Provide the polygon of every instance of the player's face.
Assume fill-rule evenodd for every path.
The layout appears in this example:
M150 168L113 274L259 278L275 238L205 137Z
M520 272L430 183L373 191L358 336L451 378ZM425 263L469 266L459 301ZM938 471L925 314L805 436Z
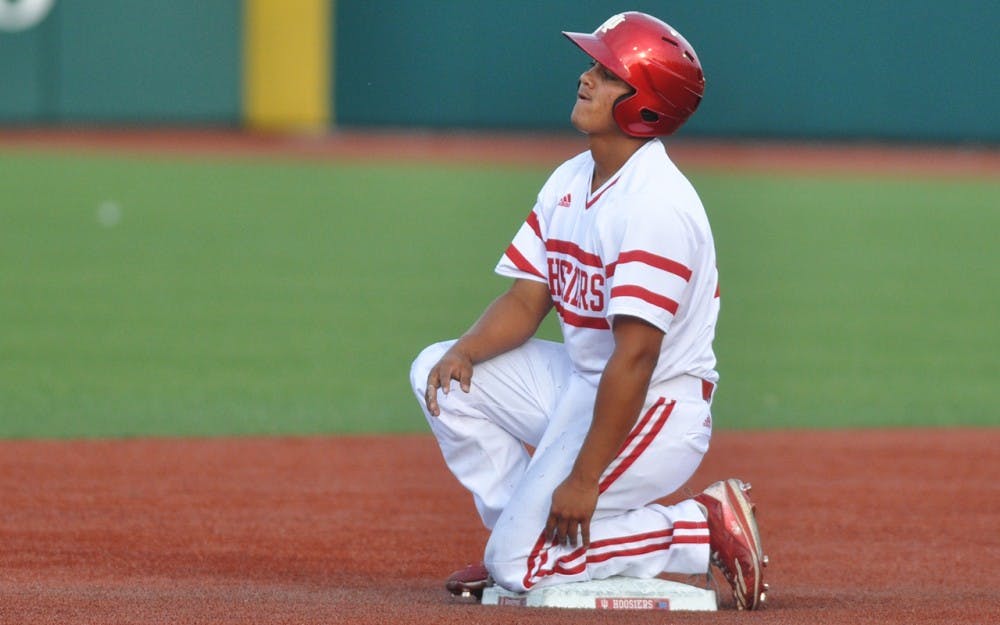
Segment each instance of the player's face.
M576 101L571 114L571 121L578 130L586 134L599 134L614 133L623 134L613 119L612 112L613 105L619 97L632 92L632 88L609 71L601 63L594 62L589 69L580 76Z

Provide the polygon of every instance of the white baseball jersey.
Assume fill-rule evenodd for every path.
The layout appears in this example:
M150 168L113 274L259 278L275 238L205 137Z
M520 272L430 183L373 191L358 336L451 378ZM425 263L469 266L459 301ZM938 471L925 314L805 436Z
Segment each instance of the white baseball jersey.
M538 195L537 202L495 269L501 275L547 282L559 319L565 344L575 368L596 383L614 348L610 322L614 315L630 315L644 320L666 332L651 386L686 373L715 384L718 378L712 344L719 308L717 271L713 238L702 203L690 183L670 160L660 140L652 139L639 149L613 178L591 194L590 189L594 163L589 150L566 162L553 173Z

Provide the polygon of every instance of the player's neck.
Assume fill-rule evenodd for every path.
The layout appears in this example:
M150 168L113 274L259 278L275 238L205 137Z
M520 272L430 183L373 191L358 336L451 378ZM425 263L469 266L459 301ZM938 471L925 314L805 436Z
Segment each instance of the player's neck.
M616 135L590 135L589 140L591 154L595 164L593 177L591 183L591 192L595 191L608 181L629 159L634 153L646 143L649 139L632 137L622 134Z

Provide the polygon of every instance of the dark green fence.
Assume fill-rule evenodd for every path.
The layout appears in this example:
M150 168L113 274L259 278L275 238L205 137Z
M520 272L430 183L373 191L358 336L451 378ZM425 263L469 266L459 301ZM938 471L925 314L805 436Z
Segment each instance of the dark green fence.
M404 2L340 2L336 42L338 70L336 109L341 124L493 127L497 128L567 128L577 77L588 59L560 35L561 29L590 31L623 6L655 14L677 28L697 48L709 83L702 108L683 132L689 135L899 139L1000 142L1000 49L997 32L1000 21L1000 3L993 0L842 0L838 2L802 2L795 0L705 0L674 2L580 0L571 2L427 0Z
M241 0L172 0L165 2L126 0L57 0L51 13L37 27L18 32L0 32L0 121L27 123L69 122L238 124L241 116Z
M700 0L684 3L635 0L626 6L660 16L680 30L697 48L709 81L702 109L682 132L689 136L739 136L797 138L868 138L991 143L1000 142L1000 50L997 40L1000 5L996 0L843 0L839 2L800 2L793 0ZM558 33L562 30L591 30L624 5L606 0L473 2L466 0L339 0L333 13L334 77L331 96L336 124L347 126L518 129L567 129L577 76L588 60ZM172 0L167 3L127 0L56 0L52 13L39 26L17 33L0 31L0 123L144 123L238 125L242 119L242 0Z

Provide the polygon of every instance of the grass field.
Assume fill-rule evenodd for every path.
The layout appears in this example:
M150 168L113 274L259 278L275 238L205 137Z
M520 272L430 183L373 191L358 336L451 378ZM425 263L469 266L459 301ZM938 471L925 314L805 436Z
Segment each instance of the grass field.
M0 152L0 438L424 431L425 426L407 385L408 363L425 344L461 333L507 281L492 275L492 266L527 212L548 171L530 168L427 165L356 165L283 161L62 156ZM1000 425L996 407L999 342L995 324L999 300L996 233L1000 228L1000 182L832 177L733 176L694 171L690 173L708 208L717 238L724 307L717 344L723 381L714 412L719 428L761 428L926 425Z

